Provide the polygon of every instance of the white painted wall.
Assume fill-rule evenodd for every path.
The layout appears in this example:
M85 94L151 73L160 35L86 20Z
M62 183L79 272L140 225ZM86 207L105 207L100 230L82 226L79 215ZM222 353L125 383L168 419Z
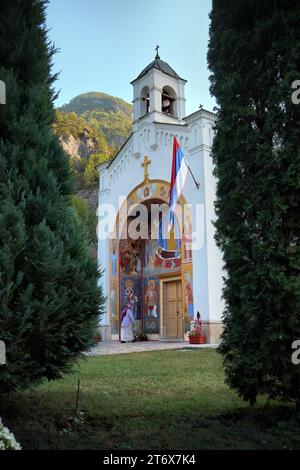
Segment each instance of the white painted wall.
M146 154L152 163L149 167L150 179L159 179L170 181L171 171L173 136L176 136L196 179L200 184L200 191L196 187L189 174L184 193L187 203L194 205L203 204L201 226L197 228L204 231L204 245L193 252L194 311L200 310L203 319L210 321L221 321L221 316L223 309L223 303L221 299L222 281L222 256L214 241L214 228L212 222L214 218L215 179L212 173L212 160L210 155L212 139L212 128L214 121L214 114L201 110L182 120L181 125L170 123L154 123L149 116L145 119L139 120L136 124L134 133L107 169L102 165L99 169L99 204L112 203L117 211L119 207L119 197L128 195L144 178L144 170L141 165ZM104 292L108 295L109 290L108 277L108 242L101 240L98 246L99 263L106 273L102 279ZM147 84L145 80L141 79L139 86L135 88L135 94ZM196 215L193 209L193 231L196 226ZM102 324L107 324L110 318L102 318Z

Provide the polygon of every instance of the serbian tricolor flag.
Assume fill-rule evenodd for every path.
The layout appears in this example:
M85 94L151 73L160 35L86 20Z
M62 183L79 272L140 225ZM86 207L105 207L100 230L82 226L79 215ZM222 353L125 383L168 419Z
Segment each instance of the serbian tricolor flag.
M183 191L184 186L187 176L188 170L188 166L186 162L182 151L177 141L176 137L174 137L173 146L172 171L171 175L170 188L170 194L169 207L170 205L169 213L170 229L173 230L174 226L174 216L176 205Z

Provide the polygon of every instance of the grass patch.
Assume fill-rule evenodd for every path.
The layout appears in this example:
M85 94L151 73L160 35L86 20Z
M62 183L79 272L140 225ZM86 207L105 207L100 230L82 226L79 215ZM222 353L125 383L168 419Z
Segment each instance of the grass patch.
M74 368L72 373L59 381L44 384L34 390L15 395L0 405L0 414L25 449L215 449L265 449L300 448L300 428L293 408L273 403L268 405L262 397L255 407L251 408L224 384L224 374L220 357L215 350L202 349L195 351L157 351L119 355L89 357L83 360ZM82 414L74 419L77 384L78 379L81 383L79 408Z

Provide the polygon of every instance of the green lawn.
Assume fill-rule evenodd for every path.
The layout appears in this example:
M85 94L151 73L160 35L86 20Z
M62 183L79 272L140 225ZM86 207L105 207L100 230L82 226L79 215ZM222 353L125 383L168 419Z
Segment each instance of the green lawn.
M45 384L29 392L16 395L0 406L0 414L25 449L216 449L300 448L300 428L292 407L266 403L262 398L252 409L225 385L221 358L215 350L201 350L193 351L162 351L86 358L75 367L72 374L59 381ZM78 379L81 383L79 406L81 413L79 420L74 418L77 384Z

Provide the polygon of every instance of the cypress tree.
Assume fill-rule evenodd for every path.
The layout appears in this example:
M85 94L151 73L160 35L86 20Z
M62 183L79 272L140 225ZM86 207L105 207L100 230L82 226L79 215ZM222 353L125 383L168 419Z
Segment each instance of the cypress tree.
M17 0L10 2L0 1L0 79L6 83L6 105L0 105L0 335L0 339L6 342L7 364L0 367L0 392L8 391L28 386L44 378L54 379L69 371L72 364L91 343L103 302L102 293L97 285L98 269L91 257L83 233L83 229L71 205L72 181L68 160L52 130L55 115L53 103L55 96L53 84L56 77L51 74L51 64L55 50L47 38L45 23L45 10L47 2L39 0Z
M208 60L211 73L211 92L216 97L218 118L213 150L217 181L216 217L217 241L223 251L226 273L224 292L225 305L223 334L220 348L223 355L227 382L245 399L254 404L259 393L265 393L271 398L277 398L299 403L300 389L300 367L292 363L292 342L300 337L299 227L300 121L300 106L292 103L292 83L300 77L300 2L285 0L214 0L211 15L210 37Z

